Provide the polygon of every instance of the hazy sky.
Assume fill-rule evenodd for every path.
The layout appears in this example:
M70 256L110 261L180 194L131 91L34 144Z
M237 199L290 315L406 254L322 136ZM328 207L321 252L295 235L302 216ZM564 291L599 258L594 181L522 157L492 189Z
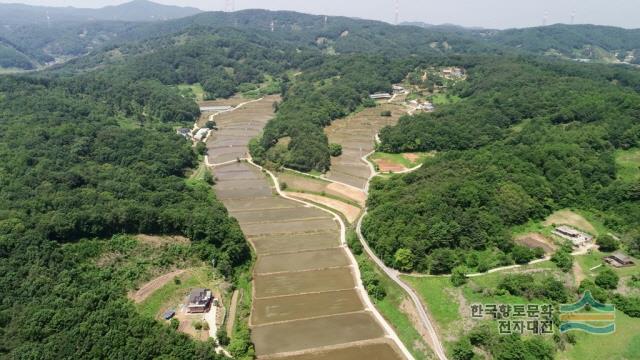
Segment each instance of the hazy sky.
M570 23L575 10L575 23L588 23L619 26L630 28L640 28L640 0L400 0L400 21L421 21L433 24L450 23L468 26L479 26L493 28L521 27L542 25L546 16L548 24L557 23ZM235 9L262 8L276 10L293 10L317 14L340 15L373 19L393 22L395 15L395 0L235 0ZM20 2L37 5L88 7L98 7L126 2L126 0L0 0L0 3ZM198 7L203 10L224 10L226 0L153 0L159 3Z

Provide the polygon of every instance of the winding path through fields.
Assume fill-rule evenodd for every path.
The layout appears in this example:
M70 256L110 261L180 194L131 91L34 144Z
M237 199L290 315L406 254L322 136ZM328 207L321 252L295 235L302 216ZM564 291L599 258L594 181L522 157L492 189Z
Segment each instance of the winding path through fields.
M289 197L280 191L275 176L249 162L239 162L234 159L246 157L246 142L258 133L272 115L271 100L262 100L244 106L240 112L224 114L216 119L220 130L207 140L208 156L211 164L220 164L213 168L217 181L215 188L218 197L240 224L242 230L258 256L253 272L253 304L250 321L257 356L264 359L281 358L300 360L367 359L395 360L412 357L390 327L371 303L361 283L359 270L352 255L345 245L345 225L335 213Z
M370 180L377 175L375 168L367 159L374 151L377 134L383 126L395 123L400 114L405 114L406 108L388 103L376 108L367 109L360 113L343 119L334 121L332 125L325 130L330 142L341 144L343 148L343 154L332 159L332 169L325 178L330 181L339 181L357 187L368 194ZM441 360L447 359L442 343L422 301L415 291L400 278L400 272L385 265L370 248L361 231L362 220L366 215L366 209L357 222L356 231L359 239L366 253L386 275L406 292L413 303L421 323L429 335L428 341L437 357ZM391 110L394 116L390 117L383 117L379 114L385 110ZM404 173L417 170L421 165L403 172Z

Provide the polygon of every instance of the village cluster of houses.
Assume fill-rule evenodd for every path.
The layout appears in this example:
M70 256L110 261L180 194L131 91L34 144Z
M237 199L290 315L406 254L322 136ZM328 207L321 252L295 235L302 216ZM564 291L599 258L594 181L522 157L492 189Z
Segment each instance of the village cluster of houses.
M574 247L581 248L589 246L593 244L594 240L593 236L566 225L562 225L554 228L553 234L564 239L571 241ZM628 256L620 252L615 252L610 255L604 257L603 260L610 265L614 267L625 267L634 265L634 261Z

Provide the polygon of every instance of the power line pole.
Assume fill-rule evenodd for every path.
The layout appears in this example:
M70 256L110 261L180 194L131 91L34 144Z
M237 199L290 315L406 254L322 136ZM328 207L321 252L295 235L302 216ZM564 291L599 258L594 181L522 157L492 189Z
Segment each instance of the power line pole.
M234 12L235 10L235 0L226 0L225 3L225 11L228 12Z
M397 25L399 24L400 10L400 5L399 0L396 0L395 3L395 25Z
M571 25L574 25L575 23L576 11L574 10L571 15Z

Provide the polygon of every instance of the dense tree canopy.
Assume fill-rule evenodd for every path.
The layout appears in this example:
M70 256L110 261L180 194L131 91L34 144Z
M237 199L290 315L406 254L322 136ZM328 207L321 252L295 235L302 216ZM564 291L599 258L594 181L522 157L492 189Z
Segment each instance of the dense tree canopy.
M207 184L188 185L183 177L184 171L196 164L196 156L189 143L164 126L128 129L118 126L120 120L129 118L124 111L115 111L117 104L103 101L105 95L81 90L83 78L56 80L5 77L0 80L0 248L0 319L0 357L5 353L17 358L156 358L163 355L175 358L216 358L210 344L198 345L155 321L141 318L124 297L125 284L105 269L98 269L87 261L92 255L88 253L68 253L66 245L84 238L107 238L120 233L176 234L191 238L197 255L203 260L216 259L221 272L229 277L251 258L249 249L237 224L215 198ZM172 122L188 120L177 116ZM160 94L167 89L159 87Z
M497 248L508 253L513 250L508 229L531 219L541 219L555 209L578 206L601 212L607 225L616 230L623 232L639 226L638 183L616 179L614 149L638 146L640 139L640 95L631 88L599 80L598 75L588 76L560 75L554 66L545 67L543 63L528 63L517 59L498 61L480 62L471 69L469 83L456 89L464 100L434 113L402 118L397 126L382 129L380 149L387 151L442 151L435 159L427 160L424 167L414 173L373 182L369 204L370 214L364 223L364 232L374 248L388 264L393 264L394 253L401 248L410 249L417 258L415 268L426 272L431 259L427 256L438 248L460 248L474 250Z

